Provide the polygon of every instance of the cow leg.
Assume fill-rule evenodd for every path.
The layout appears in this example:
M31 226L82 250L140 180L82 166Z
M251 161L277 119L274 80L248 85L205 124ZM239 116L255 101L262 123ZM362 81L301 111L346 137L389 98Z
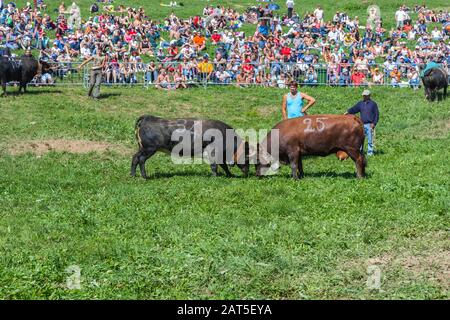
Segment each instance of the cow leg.
M232 177L233 175L229 170L229 169L227 165L228 164L220 164L220 166L225 172L227 177Z
M304 174L302 160L301 154L298 158L298 166L299 176L300 178L304 178Z
M141 154L138 159L139 159L139 164L141 175L144 179L148 179L145 168L145 162L152 156L156 153L156 150L154 149L148 149L146 150L141 152Z
M437 94L436 90L431 90L431 95L430 93L431 98L431 102L435 102L434 101L436 98L436 94Z
M296 151L295 153L291 153L289 156L289 159L291 167L291 173L292 177L294 180L298 180L299 178L298 172L299 166L298 168L299 160L299 155Z
M430 101L431 101L431 90L429 88L425 88L425 95L427 100Z
M214 176L218 176L218 167L216 163L211 163L210 165L213 177Z
M357 172L357 178L364 178L365 176L365 171L366 161L364 156L363 153L358 150L352 149L348 150L346 150L347 153L355 163Z
M444 88L443 95L443 99L446 99L447 95L447 92L448 86L445 86Z
M2 80L1 83L2 89L3 93L2 91L2 96L6 97L7 96L6 89L6 81Z
M137 166L139 162L139 159L142 153L140 149L133 157L132 160L130 176L135 178Z

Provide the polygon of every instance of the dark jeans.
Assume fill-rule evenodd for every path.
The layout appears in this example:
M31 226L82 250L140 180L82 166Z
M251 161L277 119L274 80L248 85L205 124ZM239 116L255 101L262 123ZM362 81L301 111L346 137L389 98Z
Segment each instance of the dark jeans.
M292 17L293 12L293 8L288 8L287 14L289 19Z

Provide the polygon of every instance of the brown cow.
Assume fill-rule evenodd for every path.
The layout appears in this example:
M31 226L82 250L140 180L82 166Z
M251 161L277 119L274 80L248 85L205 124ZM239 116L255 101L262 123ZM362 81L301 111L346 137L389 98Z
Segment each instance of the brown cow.
M295 180L304 175L302 163L302 156L310 155L325 156L335 153L341 160L345 159L348 154L356 164L357 177L361 178L365 176L365 172L366 160L361 150L364 143L364 135L363 124L359 118L353 115L312 115L285 120L279 123L270 131L265 139L257 149L258 159L256 167L257 170L256 175L261 177L263 168L273 167L276 155L271 149L272 145L276 146L276 141L272 141L272 137L277 140L277 136L274 129L278 129L278 152L278 158L281 163L290 164L292 171L292 176Z

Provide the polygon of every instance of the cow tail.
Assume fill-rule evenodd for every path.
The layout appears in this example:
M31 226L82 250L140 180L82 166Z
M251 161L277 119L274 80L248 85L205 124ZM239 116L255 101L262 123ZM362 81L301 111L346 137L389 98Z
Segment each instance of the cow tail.
M146 116L142 116L138 118L135 125L135 135L140 149L143 149L142 140L140 134L140 125L142 121L145 117Z

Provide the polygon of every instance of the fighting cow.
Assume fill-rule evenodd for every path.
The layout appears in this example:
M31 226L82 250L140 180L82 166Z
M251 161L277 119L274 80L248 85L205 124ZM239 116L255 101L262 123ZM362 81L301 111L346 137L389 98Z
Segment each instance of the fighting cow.
M447 95L448 81L448 76L446 71L442 68L432 68L425 71L422 80L425 90L425 95L427 99L431 102L436 99L438 90L443 89L443 98L445 99Z
M249 165L248 161L249 145L237 135L232 127L220 121L214 120L184 119L165 119L150 115L144 115L137 119L135 127L135 133L139 148L138 152L132 158L131 171L130 175L134 178L138 163L140 167L141 176L146 179L148 178L145 168L145 162L158 151L170 154L177 157L185 157L190 158L199 157L207 160L210 164L213 175L218 175L218 165L223 169L228 177L232 176L227 164L237 164L246 177L248 175Z
M6 84L9 82L19 82L19 93L21 93L22 89L26 92L26 87L29 82L37 75L40 67L39 62L31 55L32 54L28 52L18 60L14 60L6 55L0 56L0 83L2 87L3 91L3 95L6 96Z
M362 121L357 117L353 115L311 115L285 120L279 123L270 131L265 139L258 145L257 152L258 158L257 160L256 171L257 176L263 176L263 170L267 170L270 166L273 170L278 168L278 161L285 164L290 164L292 171L292 178L297 179L304 176L302 161L302 157L307 155L324 156L336 153L341 160L345 159L347 155L356 163L357 177L361 178L365 176L366 161L362 149L364 142L364 133ZM272 148L279 148L273 151Z

